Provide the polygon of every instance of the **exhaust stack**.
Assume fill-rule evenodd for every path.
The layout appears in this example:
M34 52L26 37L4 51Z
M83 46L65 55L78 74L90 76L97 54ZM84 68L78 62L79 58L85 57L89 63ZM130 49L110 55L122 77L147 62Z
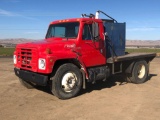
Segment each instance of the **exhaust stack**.
M99 11L97 11L95 15L95 19L99 19Z

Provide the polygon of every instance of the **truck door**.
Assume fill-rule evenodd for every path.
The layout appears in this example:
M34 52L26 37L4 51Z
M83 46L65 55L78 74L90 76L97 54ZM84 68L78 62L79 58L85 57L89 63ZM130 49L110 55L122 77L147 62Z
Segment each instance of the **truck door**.
M85 23L84 22L82 29L83 27L81 38L82 36L81 43L81 51L82 59L84 63L87 67L102 65L106 63L106 62L104 51L102 47L105 44L101 42L104 42L104 40L102 40L98 35L96 41L93 37L93 31L94 33L93 28L94 30L93 25L94 24L96 23ZM97 24L97 30L99 31L98 23L95 24Z

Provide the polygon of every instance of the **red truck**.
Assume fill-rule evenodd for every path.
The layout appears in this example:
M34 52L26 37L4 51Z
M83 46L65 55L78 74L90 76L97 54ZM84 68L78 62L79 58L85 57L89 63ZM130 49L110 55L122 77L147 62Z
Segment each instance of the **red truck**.
M60 20L51 22L48 29L46 36L44 40L28 43L22 44L18 44L15 49L13 58L14 64L14 70L16 75L19 79L22 85L28 88L32 88L37 85L44 86L50 86L52 93L60 99L68 99L76 96L82 88L85 89L87 82L96 83L97 80L105 80L109 77L116 74L120 74L124 75L127 81L137 84L143 83L147 80L149 73L149 62L157 55L154 53L138 53L130 54L125 52L125 29L126 23L119 23L114 19L105 13L101 11L97 11L96 15L90 14L91 15L82 14L82 18L68 19ZM100 19L99 16L100 12L110 18L107 19Z

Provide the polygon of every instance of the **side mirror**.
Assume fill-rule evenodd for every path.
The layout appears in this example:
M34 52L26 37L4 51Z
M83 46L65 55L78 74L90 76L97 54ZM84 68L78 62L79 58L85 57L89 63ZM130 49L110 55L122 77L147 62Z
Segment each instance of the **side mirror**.
M99 28L98 23L94 22L93 24L92 22L92 31L93 39L96 40L97 40L97 39L99 36Z

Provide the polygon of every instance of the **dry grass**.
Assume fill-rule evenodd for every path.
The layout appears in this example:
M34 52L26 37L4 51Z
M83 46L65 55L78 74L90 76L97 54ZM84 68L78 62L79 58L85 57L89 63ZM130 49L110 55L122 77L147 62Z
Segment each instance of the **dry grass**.
M0 47L0 56L12 56L15 49L16 48L6 48Z

